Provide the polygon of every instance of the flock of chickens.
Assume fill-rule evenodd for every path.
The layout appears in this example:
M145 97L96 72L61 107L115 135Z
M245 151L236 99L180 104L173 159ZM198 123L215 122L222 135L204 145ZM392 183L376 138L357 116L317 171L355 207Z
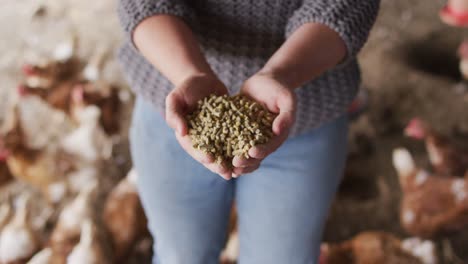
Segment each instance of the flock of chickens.
M0 193L7 196L0 204L0 264L28 263L33 264L77 263L84 264L129 263L127 259L136 247L144 247L147 252L152 249L146 225L146 218L138 196L135 183L137 176L133 170L102 198L102 176L108 173L115 142L121 140L120 131L121 120L119 116L124 101L129 99L129 93L100 80L98 71L105 53L96 53L87 65L73 55L73 41L58 46L53 58L25 65L22 69L24 80L17 88L7 117L1 129L0 144ZM36 190L38 194L26 190L15 194L8 194L7 190L18 182L22 182ZM32 207L38 200L37 196L45 198L47 206L40 209L39 215L33 215Z
M22 69L24 80L17 88L8 116L0 131L0 194L14 183L19 181L34 187L53 209L51 213L44 209L41 215L33 217L31 208L37 197L27 191L16 195L10 195L0 203L0 264L28 263L33 264L61 263L82 264L127 263L133 251L142 248L147 251L151 251L151 242L146 225L146 219L135 185L137 174L132 170L109 192L102 197L102 176L108 169L116 142L121 140L121 121L119 117L124 103L130 98L127 92L99 79L99 69L104 56L104 52L98 52L85 64L73 55L73 44L70 42L57 48L53 59L25 65ZM405 135L416 140L424 140L431 169L427 170L417 165L409 151L403 148L394 149L393 164L398 175L402 193L400 220L403 228L414 237L403 239L389 233L373 231L364 232L347 241L340 243L322 243L320 264L354 263L359 264L384 263L404 263L433 264L438 263L436 245L429 239L435 239L448 233L458 231L468 226L468 153L448 138L441 135L420 119L414 118L405 129ZM227 245L220 258L221 263L234 263L239 253L235 209L233 209ZM99 199L104 201L101 206L97 203Z

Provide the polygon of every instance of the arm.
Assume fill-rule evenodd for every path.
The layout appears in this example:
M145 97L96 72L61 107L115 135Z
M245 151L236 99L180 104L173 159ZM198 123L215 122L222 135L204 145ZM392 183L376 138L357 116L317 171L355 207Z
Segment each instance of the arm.
M295 88L311 80L340 63L345 63L355 57L365 43L370 30L377 16L380 0L355 1L351 0L336 0L310 1L306 0L302 6L293 14L288 23L286 30L287 40L268 62L261 71L273 74L286 85L291 88Z
M180 19L174 16L168 15L157 15L146 19L136 27L133 36L133 40L136 46L144 57L150 62L177 87L179 85L191 76L204 75L214 75L210 67L201 52L198 43L189 27Z
M227 89L216 76L205 59L194 35L186 23L189 19L188 7L181 0L121 0L119 7L120 19L128 37L143 56L174 84L175 88L166 96L166 108L165 117L167 124L176 131L176 138L185 151L210 170L226 179L231 178L231 171L225 166L215 164L212 156L195 150L192 146L190 138L187 134L188 130L185 120L185 115L194 108L199 100L211 94L227 94Z
M249 155L252 159L245 159L237 157L233 160L234 172L237 175L252 171L257 168L262 160L281 146L288 136L289 130L294 123L296 107L294 89L315 78L340 63L344 64L355 57L364 44L376 17L380 0L357 1L351 0L335 0L311 1L305 0L303 4L290 19L286 31L287 40L283 44L269 60L260 71L245 82L242 88L243 93L262 103L271 111L278 114L273 123L273 130L275 137L267 144L253 147L249 151Z
M344 42L336 32L323 25L315 23L309 23L302 26L288 38L286 42L281 47L269 60L260 72L262 74L271 76L287 87L293 89L298 87L320 75L327 70L335 66L345 58L346 54L346 47Z

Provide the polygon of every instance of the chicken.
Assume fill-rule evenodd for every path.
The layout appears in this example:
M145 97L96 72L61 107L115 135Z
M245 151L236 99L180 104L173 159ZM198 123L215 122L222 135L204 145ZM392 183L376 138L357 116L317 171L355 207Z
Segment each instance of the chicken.
M220 256L220 260L221 264L229 264L236 263L238 259L239 253L239 239L237 221L237 212L235 204L231 209L230 220L229 218L228 232L229 236L225 247Z
M27 263L28 264L53 264L52 260L53 254L53 253L52 249L48 248L46 248L42 250L34 255Z
M21 196L18 202L18 208L13 219L3 229L0 236L0 263L11 264L26 261L33 256L33 255L39 248L39 241L30 223L28 214L29 206L29 197L25 196Z
M72 172L67 175L67 188L70 192L74 193L78 193L85 188L90 185L97 185L98 183L98 179L99 169L94 166L83 166L78 169L77 170Z
M10 182L12 179L13 178L9 169L7 165L6 160L8 156L8 152L3 146L3 144L1 138L0 139L0 188L4 185Z
M0 235L2 230L8 223L12 215L12 210L10 202L9 201L0 205Z
M426 257L424 258L413 254L413 249L408 246L408 250L404 247L400 239L391 234L380 232L364 232L359 234L350 240L341 243L333 244L326 243L322 244L319 262L321 264L378 264L383 263L396 264L400 263L411 264L435 264L435 262L427 262L427 260L433 261L435 258Z
M122 105L119 96L119 89L111 85L102 82L90 83L84 83L76 84L72 92L72 99L71 114L77 121L77 113L87 106L94 105L98 107L101 113L100 122L104 130L108 135L112 135L118 132L120 127L120 119L119 117Z
M64 255L68 255L75 245L78 243L81 231L81 225L83 221L89 218L93 218L94 214L93 200L95 199L97 185L89 185L79 193L79 195L69 204L63 209L59 216L56 226L51 235L50 241L49 243L55 254Z
M75 58L70 58L63 61L52 61L44 65L36 65L26 64L22 67L22 71L25 77L25 85L27 88L27 92L41 96L47 95L50 90L52 90L56 87L58 83L68 80L72 80L78 78L79 71L81 66L79 61Z
M83 70L82 74L84 79L90 81L90 82L94 82L99 80L101 76L101 68L103 63L106 56L106 51L107 49L103 47L99 47L95 52L88 61L88 62L84 69Z
M96 226L91 219L86 219L83 223L81 227L80 242L73 249L70 254L67 258L67 264L103 264L112 263L111 259L106 251L106 248L99 236Z
M79 121L79 127L64 138L61 143L61 147L68 153L80 158L84 162L88 164L93 164L106 159L110 158L112 151L112 143L110 139L101 128L99 124L100 109L93 105L85 107L79 111L75 112Z
M112 191L107 198L103 214L103 221L109 232L112 238L116 258L123 261L127 256L134 245L147 234L148 234L146 217L142 206L139 197L136 187L136 180L137 176L136 172L133 168L128 174L126 178L121 181Z
M439 177L432 175L423 169L417 168L410 153L406 149L400 148L393 151L393 164L397 171L403 194L401 206L400 218L402 225L409 233L423 237L432 237L445 232L454 231L459 230L468 225L468 183L467 185L468 173L464 180L456 177Z
M435 243L429 240L424 240L420 238L416 237L411 237L403 240L401 244L402 249L406 251L411 253L412 255L417 257L421 260L423 264L437 264L438 260L437 252Z
M448 138L437 133L419 118L414 118L409 123L405 129L405 134L413 138L421 140L424 139L430 162L434 169L439 175L452 176L463 176L468 169L468 151L462 149Z
M237 262L239 255L239 236L237 228L234 232L230 233L228 241L225 247L220 256L220 263L223 264L232 264Z
M11 128L2 139L4 146L4 151L8 151L6 162L11 173L16 178L22 180L38 188L47 193L48 189L48 185L59 180L64 175L73 169L73 162L71 157L59 149L53 147L42 149L38 149L28 146L28 140L25 135L22 125L17 114L16 114ZM19 111L16 108L15 112Z
M37 96L43 100L52 107L61 111L68 112L70 103L71 91L73 86L73 82L68 81L64 81L54 85L54 86L48 89L42 89L32 88L26 85L22 84L17 87L17 92L20 97L33 96Z
M466 40L460 44L460 45L458 49L458 55L460 59L460 61L459 68L461 73L464 78L464 79L468 79L468 41Z

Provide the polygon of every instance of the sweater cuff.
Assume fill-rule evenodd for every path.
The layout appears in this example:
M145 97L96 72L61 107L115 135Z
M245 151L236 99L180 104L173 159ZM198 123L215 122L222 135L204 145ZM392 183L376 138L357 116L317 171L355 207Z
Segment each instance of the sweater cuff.
M322 24L337 32L344 42L347 49L347 53L346 57L340 65L344 65L353 60L364 45L367 40L370 30L375 21L381 0L368 0L364 1L346 0L325 0L321 1L313 0L306 0L300 8L296 10L288 22L286 29L286 38L293 34L299 27L307 23L317 23Z
M118 14L121 25L126 34L126 37L136 50L132 35L136 27L145 19L152 16L165 14L179 17L189 24L194 21L194 14L190 8L185 4L183 0L119 0L118 9Z

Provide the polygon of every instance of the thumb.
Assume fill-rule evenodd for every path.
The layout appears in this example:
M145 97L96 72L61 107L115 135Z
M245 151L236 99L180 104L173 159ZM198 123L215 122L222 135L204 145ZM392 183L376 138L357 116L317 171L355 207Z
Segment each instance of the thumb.
M280 135L287 132L294 122L294 112L290 111L286 111L284 112L280 112L278 116L274 119L272 126L273 133L276 135Z
M289 93L278 98L278 102L279 114L274 120L272 125L272 129L275 135L279 135L284 133L288 131L293 124L295 119L295 99L293 94Z
M170 127L174 129L180 136L185 136L187 133L187 127L184 116L185 103L177 94L171 93L166 97L166 114L165 112L166 121Z

